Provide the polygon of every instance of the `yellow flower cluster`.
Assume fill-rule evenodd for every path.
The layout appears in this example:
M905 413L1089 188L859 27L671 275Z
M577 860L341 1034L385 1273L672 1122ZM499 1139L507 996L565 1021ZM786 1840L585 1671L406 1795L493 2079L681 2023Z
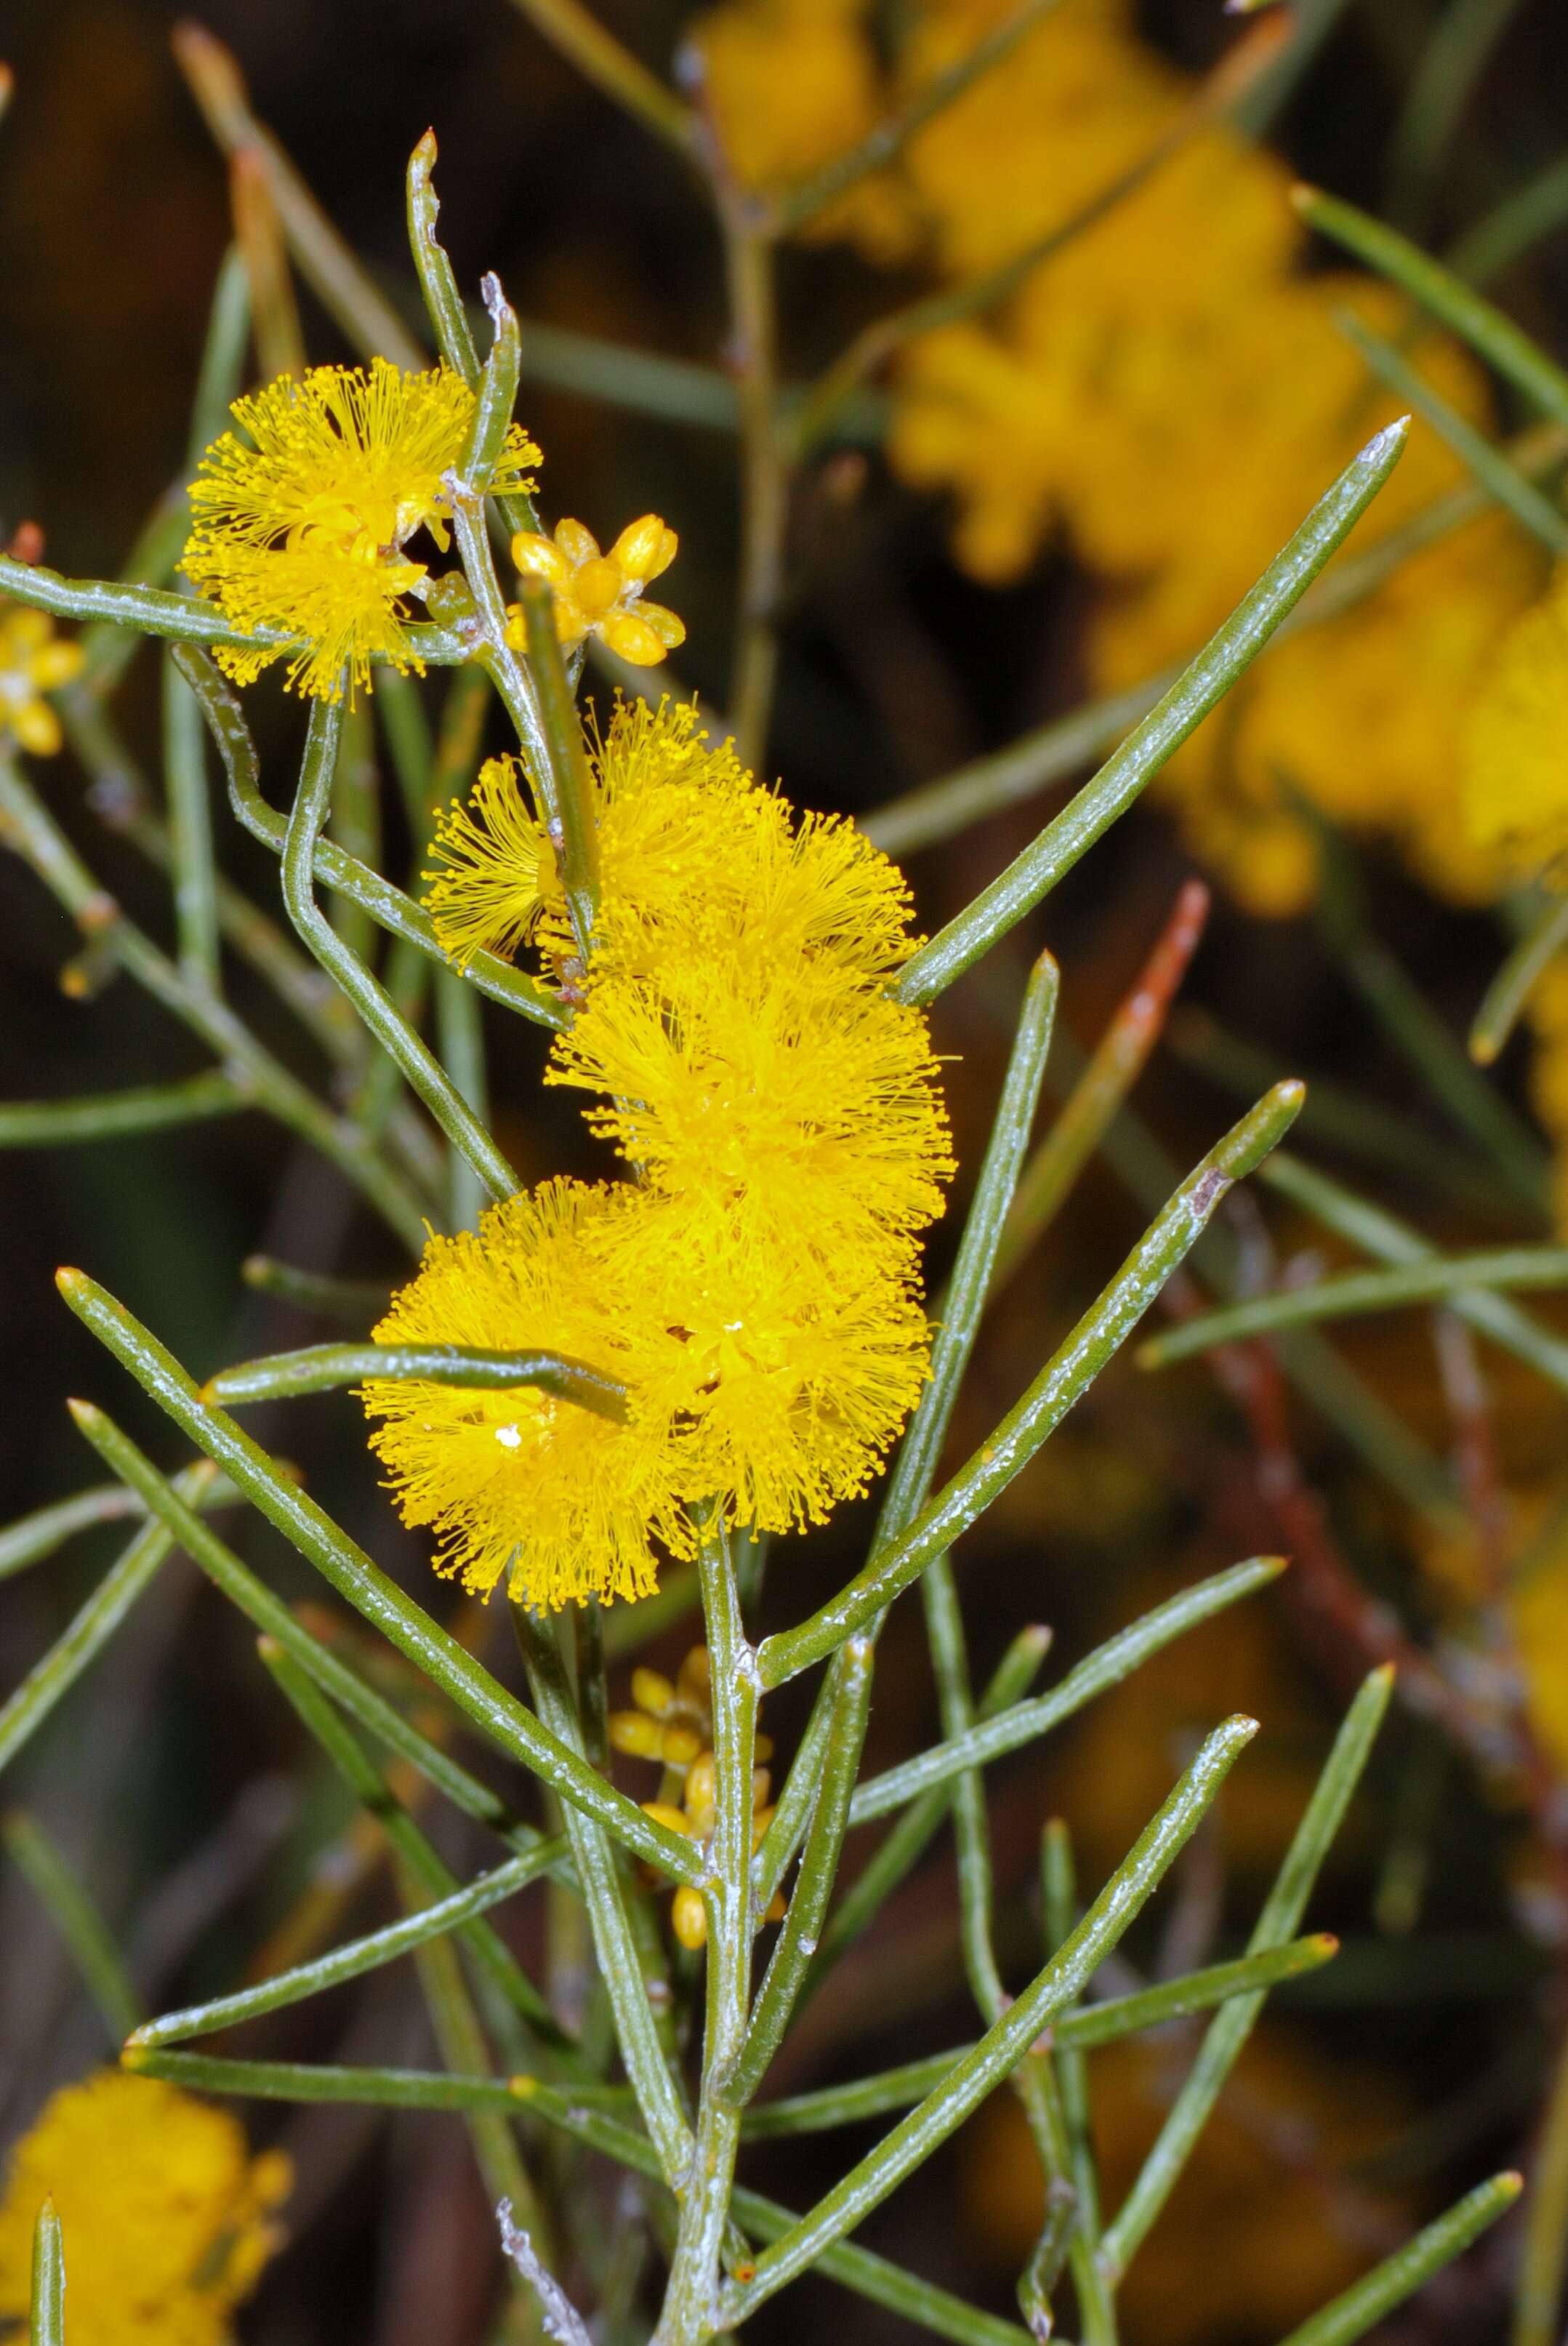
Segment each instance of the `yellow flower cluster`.
M30 2300L32 2242L37 2210L51 2197L61 2223L66 2277L66 2326L71 2346L219 2346L229 2337L232 2312L251 2291L280 2236L270 2217L290 2188L290 2163L277 2151L251 2158L242 2129L230 2116L158 2081L109 2070L60 2091L14 2152L0 2216L0 2317L25 2325Z
M412 375L378 358L364 371L328 365L278 379L234 403L231 413L245 439L227 432L205 454L189 492L194 525L179 566L199 594L216 603L236 628L275 630L279 641L217 650L218 663L239 682L247 682L286 652L290 684L306 695L333 700L369 683L372 659L406 670L422 668L406 631L409 599L423 593L428 567L405 549L422 529L444 548L450 512L443 479L463 459L475 409L475 394L446 366ZM487 489L501 495L526 491L540 452L517 425L511 425Z
M1125 198L1042 261L1005 302L915 342L897 369L890 455L906 479L952 497L957 559L980 580L1014 581L1058 533L1105 584L1085 647L1092 685L1115 690L1193 652L1234 606L1322 489L1391 411L1333 324L1347 305L1385 335L1401 328L1394 299L1346 272L1300 274L1301 240L1282 165L1222 127L1188 128L1192 87L1138 38L1131 0L1061 0L1013 49L913 137L893 170L840 203L830 224L874 257L920 258L950 285L982 278L1064 227L1169 140L1172 149ZM1532 560L1508 531L1483 527L1437 545L1346 616L1275 647L1161 780L1194 847L1256 911L1299 910L1317 882L1314 842L1289 802L1299 792L1347 824L1394 840L1432 884L1463 900L1492 892L1496 865L1470 848L1458 805L1465 713L1494 645L1536 589ZM728 0L697 27L729 150L765 180L799 178L828 158L808 139L812 74L797 81L792 60L833 46L840 88L872 87L835 144L840 150L965 56L1011 14L1011 0L913 0L899 10L891 66L874 71L884 15L867 0ZM1422 431L1358 536L1358 546L1388 532L1460 477L1455 459ZM1443 337L1426 333L1412 354L1440 390L1468 416L1486 419L1480 372Z
M537 1395L382 1382L365 1387L376 1442L409 1520L436 1527L443 1567L485 1589L503 1577L532 1605L644 1592L657 1571L655 1545L689 1554L693 1505L718 1497L735 1524L781 1532L822 1520L836 1503L864 1489L916 1398L927 1372L928 1331L918 1292L918 1234L941 1210L952 1156L925 1019L885 991L914 945L901 875L846 821L791 815L724 747L711 750L687 706L618 707L606 739L590 740L602 895L581 1008L553 1048L546 1078L594 1095L588 1120L637 1171L635 1185L554 1184L491 1209L475 1236L433 1240L419 1276L396 1300L377 1338L546 1347L588 1360L628 1388L626 1422L616 1424ZM515 763L486 767L471 801L442 819L429 904L452 958L532 943L547 965L571 950L555 858Z
M42 612L0 600L0 749L10 740L33 755L55 755L63 744L59 719L45 696L73 681L81 670L84 656L80 645L56 637L51 617Z

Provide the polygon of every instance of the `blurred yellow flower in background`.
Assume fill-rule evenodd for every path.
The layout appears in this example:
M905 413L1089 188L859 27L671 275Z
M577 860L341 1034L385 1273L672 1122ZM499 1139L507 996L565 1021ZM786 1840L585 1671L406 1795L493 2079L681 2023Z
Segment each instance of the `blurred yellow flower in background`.
M242 2128L232 2116L164 2083L108 2070L59 2091L14 2151L0 2217L0 2316L25 2324L30 2300L33 2233L39 2207L52 2197L62 2228L66 2279L66 2333L73 2346L217 2346L229 2335L232 2312L252 2290L281 2235L270 2218L290 2188L290 2163L278 2151L251 2157Z
M1033 268L1008 298L913 342L894 368L890 458L905 479L952 498L955 558L982 582L1011 584L1059 536L1103 583L1084 647L1093 687L1116 690L1195 652L1299 522L1303 496L1326 486L1393 408L1333 323L1346 306L1384 336L1400 334L1406 313L1399 296L1345 271L1307 276L1286 166L1221 124L1193 128L1193 85L1141 40L1127 0L1065 0L911 139L881 189L875 231L842 204L834 218L873 260L890 255L889 207L901 206L901 257L921 257L944 284L959 287L1015 260L1158 155L1131 192ZM1254 912L1293 913L1315 893L1317 849L1290 794L1402 851L1427 882L1459 902L1488 902L1499 884L1495 857L1475 850L1458 814L1465 718L1496 645L1538 589L1538 564L1508 526L1484 525L1406 563L1345 617L1275 646L1157 783L1195 851ZM708 54L748 58L713 80L725 136L765 179L782 168L764 126L796 103L786 59L811 20L874 59L872 10L851 0L732 0L700 24ZM1009 13L1004 0L916 0L881 88L886 115L974 48ZM1354 545L1392 531L1462 476L1456 459L1421 427ZM1444 335L1423 331L1411 354L1442 395L1479 424L1491 419L1481 372Z
M84 656L80 644L56 637L52 620L43 612L0 601L0 750L10 740L33 755L54 755L63 745L59 719L45 696L75 679L81 670Z
M1528 609L1507 634L1488 669L1470 719L1464 804L1471 833L1480 852L1505 855L1512 869L1529 878L1553 865L1568 847L1568 574L1560 574L1546 596Z

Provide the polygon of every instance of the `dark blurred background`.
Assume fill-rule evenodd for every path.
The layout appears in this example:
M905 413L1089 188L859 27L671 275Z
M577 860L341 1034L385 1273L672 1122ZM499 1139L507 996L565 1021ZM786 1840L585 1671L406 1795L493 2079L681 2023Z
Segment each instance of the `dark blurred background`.
M1526 2137L1545 2051L1547 1949L1519 1922L1528 1833L1419 1722L1397 1714L1312 1924L1344 1929L1345 1963L1288 1998L1150 2250L1128 2330L1156 2346L1249 2346L1271 2336ZM179 465L212 281L229 237L226 175L168 54L174 11L132 0L8 0L0 31L17 91L0 132L0 529L36 519L60 570L108 576ZM443 232L464 286L494 267L524 316L712 364L725 333L716 236L677 166L586 89L503 0L233 0L203 18L240 58L254 101L337 225L406 309L402 166L427 124L439 134ZM170 1999L231 1979L341 1827L236 1620L182 1564L30 1752L18 1780ZM397 1268L333 1176L258 1117L97 1148L2 1156L0 1508L6 1519L94 1477L61 1396L95 1394L166 1459L164 1433L55 1298L54 1265L81 1261L196 1370L311 1338L312 1324L242 1290L238 1266L251 1250L371 1275ZM941 515L890 481L874 456L813 493L772 757L798 803L860 811L1073 704L1081 582L1059 562L1004 595L967 583L946 558ZM1126 1846L1201 1725L1246 1707L1266 1729L1178 1893L1184 1929L1227 1949L1245 1927L1359 1666L1311 1649L1288 1609L1268 1599L1192 1638L1073 1732L997 1776L1000 1936L1015 1969L1027 1962L1039 1819L1061 1809L1092 1883ZM1200 1368L1150 1381L1119 1363L964 1555L977 1678L1023 1620L1048 1621L1067 1660L1150 1597L1278 1538L1257 1498L1243 1427ZM301 2167L294 2239L244 2321L255 2339L443 2344L477 2337L492 2275L483 2196L456 2122L262 2111L257 2133L288 2140ZM526 383L521 411L546 450L545 504L607 535L652 506L682 534L669 596L689 626L683 672L722 701L736 528L727 440ZM1048 941L1064 964L1065 1024L1088 1045L1133 979L1189 868L1163 817L1148 811L1114 832L1005 954L943 1002L938 1026L963 1165L978 1160L1028 950ZM76 941L24 867L0 859L0 1098L61 1096L194 1071L196 1046L122 980L84 1005L56 984ZM1310 923L1251 922L1219 903L1185 994L1291 1071L1355 1081L1441 1140L1440 1126L1321 952ZM814 2011L779 2086L858 2073L969 2033L942 1845ZM867 2241L1003 2310L1035 2221L1004 2097L868 2228ZM1430 0L1357 0L1321 50L1278 133L1306 172L1369 199L1404 72L1431 31ZM1125 1181L1101 1163L999 1313L954 1432L962 1454L1003 1411L1143 1224ZM107 2049L29 1894L12 1879L0 1895L7 2130ZM1484 193L1503 153L1548 151L1566 116L1568 22L1558 0L1517 6L1466 133L1465 168ZM428 1598L429 1576L375 1486L353 1403L336 1395L256 1423L351 1527ZM1371 858L1376 922L1459 1032L1501 953L1496 921L1442 909ZM539 1038L489 1014L501 1137L525 1178L596 1167L577 1117L537 1084ZM1359 1485L1320 1426L1300 1433L1376 1586L1424 1629L1437 1615L1395 1514ZM786 345L793 375L829 358L867 311L869 278L840 251L786 255ZM108 1532L4 1591L0 1684L18 1680L116 1549ZM301 2057L426 2060L412 1991L383 1990L270 2040ZM911 863L924 926L935 927L1033 833L1032 806ZM880 1675L871 1765L910 1750L935 1723L919 1619L895 1617ZM1234 1103L1164 1054L1143 1082L1136 1107L1184 1168L1210 1143ZM1380 1933L1370 1905L1392 1842L1436 1776L1441 1828L1415 1933ZM1349 1350L1436 1443L1450 1432L1420 1329L1377 1322ZM92 816L68 756L48 771L52 803L107 886L162 934L161 891ZM1105 2065L1106 2166L1124 2178L1186 2041ZM769 1626L809 1609L855 1561L867 1515L850 1508L804 1552L774 1560ZM758 2337L901 2335L893 2319L812 2282L766 2310ZM1410 2336L1501 2336L1496 2265L1440 2289ZM1214 0L1158 0L1145 29L1186 65L1208 63L1224 38ZM759 2181L799 2202L863 2146L860 2136L755 2158ZM668 0L605 1L603 13L651 63L668 61L684 19ZM1538 329L1568 305L1568 236L1538 246L1520 301ZM192 1930L154 1912L159 1884L203 1862L229 1886ZM119 706L132 747L156 761L158 667L144 651ZM274 801L297 724L272 682L254 695ZM275 909L276 871L223 820L225 864ZM278 1544L249 1528L241 1543L290 1593L310 1593ZM792 1687L769 1723L786 1756L804 1712ZM306 298L311 357L350 355ZM1550 1440L1539 1397L1508 1389L1511 1407ZM476 1852L443 1824L454 1864Z

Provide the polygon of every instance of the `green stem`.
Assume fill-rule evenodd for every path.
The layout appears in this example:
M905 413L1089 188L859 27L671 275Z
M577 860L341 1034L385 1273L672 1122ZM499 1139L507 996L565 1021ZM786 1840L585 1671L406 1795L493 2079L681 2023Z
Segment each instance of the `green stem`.
M1426 1083L1455 1123L1482 1148L1520 1200L1544 1216L1551 1172L1544 1150L1526 1123L1480 1073L1424 994L1369 925L1359 875L1348 842L1319 818L1314 818L1322 851L1323 888L1319 908L1319 925L1326 944L1390 1040Z
M188 980L101 890L12 762L0 756L0 825L5 842L24 857L90 940L108 950L125 971L203 1041L227 1066L253 1087L258 1103L330 1159L374 1204L391 1228L416 1250L423 1243L424 1219L419 1202L352 1126L334 1116L252 1036L248 1027L208 989Z
M198 1447L222 1466L232 1483L350 1604L425 1675L493 1743L552 1784L563 1799L599 1820L631 1849L681 1882L699 1877L701 1864L689 1841L655 1823L548 1730L388 1576L226 1413L205 1405L189 1373L127 1311L80 1271L62 1270L57 1283L72 1309ZM167 1504L160 1481L136 1450L91 1404L77 1403L73 1413L89 1438L160 1514Z
M738 2082L747 2041L753 1942L757 1924L752 1885L753 1765L759 1692L753 1651L745 1639L723 1509L716 1501L706 1505L698 1524L698 1568L710 1668L715 1788L710 1878L704 1893L708 1919L706 2014L695 2144L681 2193L679 2224L667 2290L655 2336L656 2346L702 2346L714 2331L713 2309L720 2280L720 2257L729 2217L743 2097Z
M1456 275L1478 285L1498 276L1539 240L1552 233L1568 214L1568 156L1560 156L1490 210L1455 242L1448 255L1448 266Z
M947 1815L951 1795L945 1781L911 1802L841 1898L822 1936L808 1978L806 1993L813 1993L845 1950L867 1928L888 1898L916 1864ZM1009 1646L982 1698L977 1715L983 1721L998 1715L1023 1696L1050 1647L1051 1632L1040 1625L1028 1625Z
M1112 2287L1118 2282L1166 2202L1261 2010L1265 1994L1256 1992L1227 2003L1208 2028L1196 2059L1122 2207L1104 2235L1099 2263ZM1248 1943L1250 1955L1284 1944L1294 1936L1323 1861L1338 1831L1388 1708L1394 1673L1386 1666L1371 1672L1352 1703Z
M895 1539L908 1530L929 1497L959 1389L972 1350L988 1290L994 1254L1033 1124L1054 1023L1060 975L1053 957L1045 953L1031 971L995 1117L933 1342L930 1377L903 1440L879 1514L876 1545ZM771 1895L818 1798L820 1754L840 1695L836 1672L824 1682L758 1866ZM862 1733L866 1709L857 1712Z
M175 1538L161 1522L152 1521L142 1526L56 1640L0 1708L0 1770L12 1761L112 1637L134 1605L149 1586L175 1545ZM183 1473L177 1486L182 1499L196 1504L211 1495L217 1471L204 1463Z
M289 820L267 804L259 792L255 750L239 705L209 661L182 654L180 667L198 695L225 764L233 811L245 829L280 855L286 843ZM346 854L332 841L321 839L315 849L314 875L322 885L346 893L362 905L383 929L415 946L425 957L444 967L447 959L428 915L400 890ZM539 1025L556 1029L566 1024L567 1014L556 997L492 954L481 952L470 957L463 974L479 991Z
M0 1579L7 1578L38 1562L44 1561L79 1532L129 1516L141 1517L147 1512L136 1494L118 1484L111 1484L89 1489L25 1515L0 1531Z
M514 1195L519 1187L517 1177L423 1039L402 1018L385 990L320 912L313 887L316 852L329 808L341 718L341 704L317 699L312 704L298 790L282 851L283 897L291 921L303 943L352 1005L364 1024L496 1201Z
M1410 427L1407 418L1380 432L1357 456L1196 659L1083 791L995 881L911 960L892 990L901 1001L930 1002L1032 910L1137 798L1143 789L1248 667L1376 496L1401 454Z
M873 1554L870 1564L830 1603L796 1628L766 1639L758 1655L764 1688L776 1686L829 1653L881 1611L968 1529L1024 1466L1110 1360L1191 1249L1230 1186L1254 1169L1282 1136L1300 1107L1302 1086L1280 1085L1222 1139L1180 1188L1122 1268L992 1436L930 1504L902 1537Z
M588 967L599 885L598 860L592 782L581 723L555 627L553 591L545 579L525 575L518 579L519 598L526 620L530 670L534 678L553 782L552 798L558 813L560 876L583 970Z
M1562 2333L1561 2313L1565 2270L1568 2266L1568 2038L1561 2043L1532 2164L1531 2186L1518 2274L1511 2346L1554 2346Z
M199 598L136 585L97 580L71 580L41 565L28 565L0 554L0 593L12 600L69 620L103 623L188 646L292 648L297 639L276 628L236 629L216 607ZM469 646L460 636L432 623L411 622L404 630L412 655L426 666L454 666L469 657Z
M1406 227L1419 227L1427 219L1438 193L1444 156L1490 57L1520 0L1450 0L1437 21L1409 88L1388 149L1389 214Z
M113 2040L117 2043L137 2027L142 2017L142 2004L104 1917L36 1820L24 1810L13 1810L0 1822L0 1839L48 1912L67 1948Z
M331 1699L387 1749L407 1761L463 1813L486 1826L519 1854L532 1854L543 1846L543 1835L521 1820L499 1797L423 1734L336 1653L321 1643L198 1516L117 1426L89 1403L72 1403L72 1416L92 1444L168 1529L229 1601L260 1632L290 1654Z
M836 1676L836 1699L830 1718L818 1799L805 1841L794 1892L754 2007L742 2050L727 2092L741 2107L752 2099L782 2041L818 1947L849 1821L849 1805L863 1743L871 1688L872 1648L864 1637L850 1640Z
M480 1876L407 1917L246 1989L165 2014L135 2029L134 2045L156 2047L220 2031L289 2005L377 1968L485 1912L549 1872L567 1851L565 1841L559 1837ZM547 2016L548 2008L540 2003L534 2017Z
M0 1148L49 1147L90 1143L176 1127L241 1110L258 1104L250 1087L219 1069L169 1085L133 1087L120 1092L58 1100L0 1104Z
M779 657L777 617L782 583L789 482L778 409L778 327L775 256L768 233L750 200L737 189L720 187L718 208L724 243L729 308L730 352L738 394L740 444L741 546L737 595L738 629L730 687L729 718L743 763L756 768L765 757Z
M463 2079L431 2073L234 2060L173 2051L127 2055L125 2066L196 2090L302 2103L447 2110L478 2106L528 2113L657 2184L657 2158L647 2140L594 2108L593 2089L559 2093L527 2076L508 2081ZM962 2346L1030 2346L1029 2334L1015 2324L1000 2320L867 2251L840 2242L826 2251L816 2268L823 2276ZM770 2240L783 2237L798 2220L791 2211L751 2190L738 2188L734 2199L736 2214L754 2236Z
M565 1822L578 1879L593 1930L595 1949L616 2022L617 2040L639 2109L667 2179L679 2178L691 2157L691 2137L660 2042L627 1912L615 1852L599 1820L583 1804L574 1803L565 1809ZM538 1618L514 1602L512 1616L541 1720L556 1743L596 1784L610 1789L581 1755L581 1732L555 1643ZM700 1863L691 1843L685 1844L693 1870Z
M198 703L166 648L163 657L163 725L168 819L180 967L190 981L215 990L219 984L219 930L211 820L206 765L206 732Z
M536 1389L615 1421L625 1418L626 1389L586 1365L555 1354L527 1352L491 1352L463 1346L374 1344L318 1345L219 1371L203 1388L204 1400L231 1405L321 1392L369 1379L436 1383L474 1390Z
M247 1258L241 1266L241 1280L253 1290L280 1297L301 1310L330 1317L346 1318L364 1326L384 1315L392 1293L389 1282L345 1280L319 1274L259 1253Z
M725 2291L718 2311L733 2327L856 2226L947 2137L1013 2069L1058 2011L1073 2002L1144 1905L1211 1803L1235 1760L1256 1730L1253 1721L1236 1718L1215 1732L1067 1942L948 2079L898 2126L783 2239L763 2252L751 2282Z
M263 1638L260 1647L266 1666L307 1729L315 1737L359 1803L374 1818L391 1847L403 1902L421 1916L433 1902L444 1902L453 1886L445 1866L309 1678L282 1648ZM457 2075L484 2077L493 2063L452 1939L425 1935L413 1951L433 2029L446 2066ZM559 2044L559 2033L547 2006L490 1925L472 1918L456 1928L489 1980L524 2017ZM465 2114L475 2154L488 2193L509 2197L535 2211L535 2198L511 2126L500 2114L472 2109Z

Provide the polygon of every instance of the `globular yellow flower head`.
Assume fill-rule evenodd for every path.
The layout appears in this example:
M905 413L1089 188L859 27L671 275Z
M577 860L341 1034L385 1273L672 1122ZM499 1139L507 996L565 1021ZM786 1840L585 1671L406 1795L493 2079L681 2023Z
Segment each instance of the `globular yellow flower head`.
M588 739L603 893L614 914L622 950L628 950L633 931L661 934L693 905L704 902L717 913L730 872L729 852L738 832L787 823L780 804L740 766L728 743L711 750L690 707L664 701L657 709L639 702L616 705L606 737ZM531 940L547 961L576 951L553 848L515 759L487 761L466 804L455 802L438 818L427 903L441 944L460 966L478 949L511 956Z
M686 950L657 975L609 974L589 986L586 1003L553 1048L545 1079L605 1095L587 1119L655 1187L721 1218L742 1195L750 1201L753 1226L796 1250L804 1246L872 1247L879 1232L910 1233L938 1217L952 1160L926 1023L919 1011L833 980L833 958L771 957L771 935L762 927L757 948L728 958L712 950Z
M369 684L372 660L420 669L406 630L409 597L423 587L427 566L404 549L422 527L443 546L449 506L442 482L463 456L474 412L474 393L445 366L413 375L377 358L365 371L324 365L296 380L285 375L234 403L231 412L246 440L228 432L205 454L190 492L194 525L180 566L192 584L239 628L274 630L286 640L217 650L215 658L236 681L249 681L275 658L289 654L289 683L306 695L334 700L347 675L351 690ZM539 450L513 424L487 489L504 495L528 489Z
M866 1229L839 1237L824 1227L820 1247L807 1247L742 1195L722 1214L685 1195L641 1190L638 1213L626 1217L614 1232L615 1284L654 1331L652 1356L640 1390L643 1408L672 1426L686 1491L721 1497L731 1523L781 1534L825 1521L836 1504L865 1491L920 1394L929 1371L929 1329L916 1295L913 1249L877 1240ZM838 1209L831 1180L824 1177L810 1190L826 1213Z
M63 740L58 718L45 696L74 679L80 671L84 656L79 644L56 638L52 619L44 612L0 600L0 746L9 739L34 756L57 753Z
M606 555L583 523L566 518L558 523L553 536L521 531L512 540L512 556L519 573L545 579L552 589L555 623L563 648L573 650L590 634L598 636L608 648L635 666L654 666L685 640L685 624L663 605L643 599L645 587L668 567L677 552L677 536L656 515L648 514L626 527ZM527 650L527 618L519 607L512 607L507 638L516 649Z
M459 1576L470 1590L487 1591L504 1579L510 1593L533 1606L647 1595L656 1586L655 1539L682 1555L690 1548L668 1432L635 1405L662 1333L623 1290L613 1255L623 1221L642 1204L636 1190L555 1180L486 1210L477 1231L430 1238L419 1272L373 1332L381 1343L434 1341L489 1349L552 1351L585 1362L633 1389L633 1413L625 1424L532 1389L474 1391L420 1382L367 1382L361 1393L369 1415L382 1421L372 1435L408 1524L433 1526L441 1544L436 1570Z
M1500 645L1471 713L1463 787L1463 809L1471 838L1482 850L1500 851L1513 871L1528 876L1558 861L1568 848L1568 580L1560 580L1552 592L1523 613Z
M109 2070L60 2091L14 2151L0 2217L0 2316L25 2324L29 2306L34 2226L41 2203L52 2197L61 2224L66 2278L66 2322L71 2346L223 2346L235 2308L249 2294L280 2237L270 2217L290 2188L290 2162L275 2151L254 2158L234 2117L162 2082Z

